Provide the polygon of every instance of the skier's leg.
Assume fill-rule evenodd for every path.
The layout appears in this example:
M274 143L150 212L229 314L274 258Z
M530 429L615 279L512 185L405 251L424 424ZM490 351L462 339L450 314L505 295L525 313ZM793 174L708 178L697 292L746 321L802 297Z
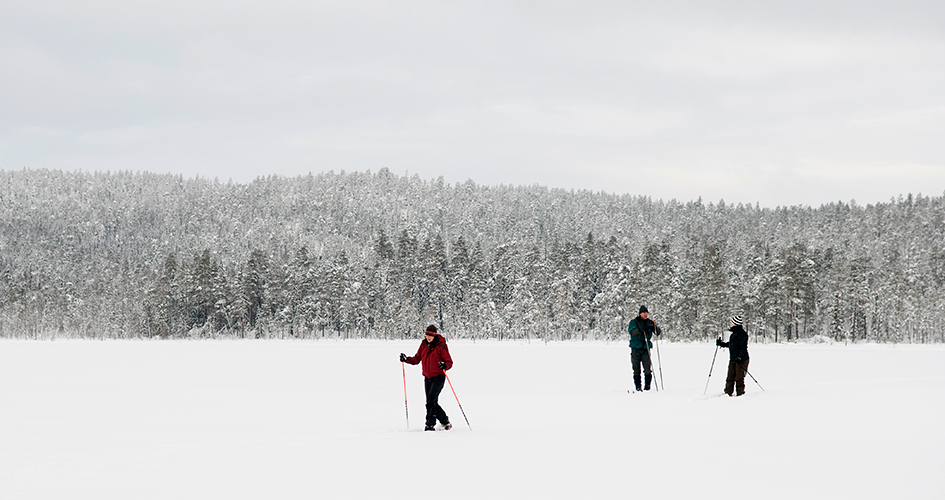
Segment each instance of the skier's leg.
M443 426L447 426L450 422L449 423L449 418L441 406L437 405L437 419Z
M424 384L426 400L425 403L426 409L425 426L426 430L432 430L436 421L436 408L437 404L436 399L438 395L438 390L435 394L433 391L436 385L435 382L435 378L428 378L424 377ZM440 385L440 389L442 389L442 382Z
M724 391L727 395L731 396L733 395L736 378L736 366L734 362L730 360L728 367L726 382Z
M633 373L633 380L635 388L638 392L642 390L641 385L641 350L637 349L631 349L631 362Z
M644 351L642 358L642 363L644 371L644 390L650 390L651 380L652 382L651 361L650 356L648 351Z
M433 380L431 390L431 400L433 407L434 419L439 421L442 425L446 426L449 422L449 418L443 409L438 403L438 397L444 387L445 381L445 374L431 379Z
M739 396L743 395L745 392L745 381L746 371L748 366L749 360L744 360L737 368L735 383L736 395Z

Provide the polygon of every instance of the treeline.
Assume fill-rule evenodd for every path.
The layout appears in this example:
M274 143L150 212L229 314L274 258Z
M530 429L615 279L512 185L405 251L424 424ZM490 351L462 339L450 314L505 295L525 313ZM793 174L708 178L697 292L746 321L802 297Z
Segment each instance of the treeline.
M645 197L527 187L489 187L395 176L388 171L262 178L246 185L142 173L85 173L0 170L0 335L8 337L172 338L237 337L412 338L427 323L436 323L451 337L556 339L621 338L640 304L645 302L670 338L695 340L717 336L730 314L742 313L756 341L784 341L821 336L841 341L942 342L945 322L945 198L910 196L871 206L839 202L818 208L735 206L719 203L655 201Z

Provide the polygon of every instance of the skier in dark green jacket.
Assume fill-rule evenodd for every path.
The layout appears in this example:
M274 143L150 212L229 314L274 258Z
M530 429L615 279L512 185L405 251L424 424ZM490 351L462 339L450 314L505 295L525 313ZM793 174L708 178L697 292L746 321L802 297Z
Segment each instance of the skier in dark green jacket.
M630 335L631 363L633 371L633 378L636 391L650 390L652 378L651 365L652 365L649 351L653 346L651 340L653 335L661 336L661 330L652 320L648 319L648 308L644 305L640 305L639 315L628 324L628 331ZM644 372L643 386L641 390L641 364Z

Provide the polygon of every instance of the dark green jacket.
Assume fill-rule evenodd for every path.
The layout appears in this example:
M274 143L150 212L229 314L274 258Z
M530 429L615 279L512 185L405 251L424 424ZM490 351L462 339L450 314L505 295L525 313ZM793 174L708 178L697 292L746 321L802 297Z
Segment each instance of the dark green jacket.
M653 347L651 340L653 334L661 335L661 331L652 320L648 319L644 320L639 315L628 324L628 332L630 335L629 347L635 349L648 349ZM644 334L646 337L646 341L644 341Z

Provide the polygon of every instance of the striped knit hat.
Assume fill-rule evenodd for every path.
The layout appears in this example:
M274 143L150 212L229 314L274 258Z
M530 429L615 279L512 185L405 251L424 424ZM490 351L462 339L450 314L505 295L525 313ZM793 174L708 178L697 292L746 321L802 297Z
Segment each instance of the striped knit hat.
M742 316L738 315L736 315L731 318L731 322L733 325L740 326L744 323L743 322Z

